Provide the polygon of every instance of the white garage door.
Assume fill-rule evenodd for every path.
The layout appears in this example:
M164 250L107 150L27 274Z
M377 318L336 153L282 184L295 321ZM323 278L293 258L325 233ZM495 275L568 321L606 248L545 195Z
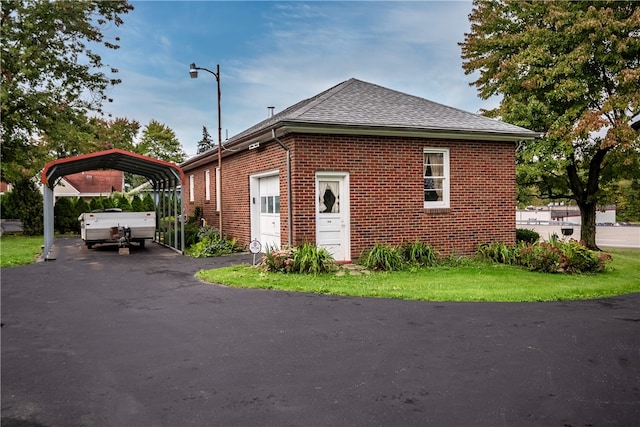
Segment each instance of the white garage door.
M259 180L259 239L262 244L263 251L268 248L279 248L281 240L280 223L280 196L279 179L278 175L261 178Z

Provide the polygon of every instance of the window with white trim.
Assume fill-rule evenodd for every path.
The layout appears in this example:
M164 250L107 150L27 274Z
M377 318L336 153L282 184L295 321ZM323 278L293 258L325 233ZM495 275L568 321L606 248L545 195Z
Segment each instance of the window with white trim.
M211 196L210 185L210 172L211 171L207 170L205 172L205 199L206 201L210 201Z
M194 202L195 201L194 190L195 185L194 180L194 175L190 175L189 178L189 200L190 202Z
M424 182L424 208L449 208L449 149L443 148L424 148L423 174Z

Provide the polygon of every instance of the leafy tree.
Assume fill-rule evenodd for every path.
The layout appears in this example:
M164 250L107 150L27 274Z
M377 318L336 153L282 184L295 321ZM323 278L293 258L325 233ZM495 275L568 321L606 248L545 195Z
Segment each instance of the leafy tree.
M615 200L613 201L616 205L616 217L617 221L632 222L640 222L640 179L633 180L623 180L618 183L615 193Z
M185 160L186 155L181 145L176 136L174 131L165 125L155 120L151 120L146 126L144 130L140 141L136 148L136 152L140 154L170 162L179 163Z
M18 215L13 212L9 197L10 191L1 195L0 196L0 218L5 219L16 219Z
M6 197L3 201L3 207L9 210L16 218L21 220L24 234L29 235L41 235L43 232L43 202L42 195L38 190L33 181L29 179L21 179L13 184L12 191L8 193Z
M543 138L520 146L517 151L519 184L548 199L574 199L582 214L581 238L589 248L595 248L595 214L597 206L606 201L608 185L618 179L639 174L638 161L639 138L629 125L631 118L640 112L640 33L640 9L634 1L561 1L527 2L516 0L474 0L474 7L470 15L471 29L461 44L464 71L468 74L476 73L477 79L471 84L477 86L481 99L502 95L500 106L484 113L545 134Z
M197 150L197 154L199 154L209 150L213 149L216 145L212 139L206 127L207 126L203 126L203 134L202 138L199 142L198 140Z
M75 225L77 221L77 215L75 215L74 203L67 197L62 197L57 199L54 208L54 227L56 231L63 234L69 231L74 231Z
M120 117L112 120L93 117L88 121L92 132L91 151L100 151L117 148L129 151L135 151L135 140L141 126L138 121Z
M123 23L122 16L134 8L125 1L102 1L98 0L72 1L13 0L1 2L0 26L2 43L0 49L0 111L2 118L0 129L2 162L0 168L3 180L16 183L21 177L30 176L40 166L46 153L41 138L45 134L60 141L65 131L84 124L88 111L100 112L104 102L108 100L105 94L108 87L121 81L106 73L105 68L115 74L117 70L107 66L92 47L98 45L117 50L118 37L108 41L103 33L111 26L119 26ZM79 135L73 135L72 141L81 139Z

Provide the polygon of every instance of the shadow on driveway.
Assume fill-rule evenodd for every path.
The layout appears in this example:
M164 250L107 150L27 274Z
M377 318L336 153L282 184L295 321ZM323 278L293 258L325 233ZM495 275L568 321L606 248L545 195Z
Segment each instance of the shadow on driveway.
M345 297L232 288L202 283L192 276L200 269L251 261L251 255L243 254L213 259L191 259L154 244L118 256L117 247L86 250L78 238L56 239L57 261L2 269L2 426L405 426L493 426L588 425L637 426L640 415L640 294L590 301L546 303L439 303Z

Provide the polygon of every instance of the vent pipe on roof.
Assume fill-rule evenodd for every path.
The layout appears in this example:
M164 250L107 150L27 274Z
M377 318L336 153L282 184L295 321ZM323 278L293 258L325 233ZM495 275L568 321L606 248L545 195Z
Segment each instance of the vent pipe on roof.
M274 113L274 111L275 107L273 106L269 106L267 107L268 111L268 118L269 118L273 117Z

